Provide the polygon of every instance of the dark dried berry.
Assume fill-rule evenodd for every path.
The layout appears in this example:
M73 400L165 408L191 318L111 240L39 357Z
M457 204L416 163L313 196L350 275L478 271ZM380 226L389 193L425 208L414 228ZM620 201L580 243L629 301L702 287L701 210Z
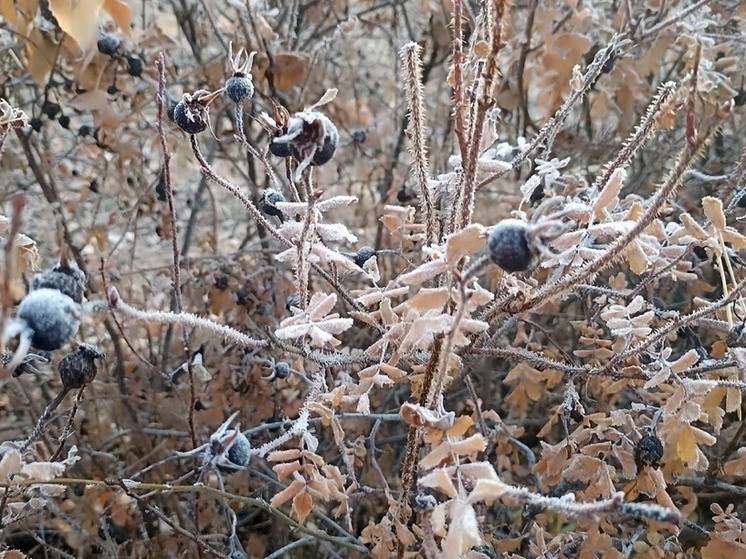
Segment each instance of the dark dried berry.
M58 368L63 385L66 390L82 388L94 380L97 372L97 360L105 360L105 354L90 344L81 344L77 350L65 356L61 361Z
M202 132L207 129L209 115L208 110L209 103L216 97L216 93L211 93L205 90L200 90L192 94L185 93L182 98L176 105L174 109L174 122L185 132L193 135Z
M175 122L175 108L177 103L172 96L168 90L166 90L165 109L166 114L170 121Z
M284 195L279 191L271 188L264 190L260 204L261 210L268 215L277 217L280 219L281 223L284 222L284 213L278 208L276 204L286 201Z
M111 95L116 95L119 91L118 87L115 84L111 84L107 89L107 93Z
M69 297L77 303L81 303L85 290L86 277L82 270L73 262L60 262L51 269L37 275L32 279L31 286L32 290L42 289L43 288L54 289L61 292Z
M233 441L228 448L226 454L228 461L219 463L218 469L227 473L235 472L245 468L248 465L250 458L251 445L246 436L239 432L237 432Z
M728 333L726 339L727 346L730 348L742 347L746 347L746 325L743 323L734 326Z
M97 43L97 47L100 52L105 55L111 56L115 54L119 48L121 43L120 39L116 35L109 33L101 33L98 39Z
M365 262L371 258L376 255L376 250L369 246L365 246L360 248L354 259L355 264L359 267L362 268Z
M29 120L29 124L31 127L35 132L39 132L41 128L43 123L41 119L37 117L35 117Z
M291 295L287 298L286 305L286 309L291 313L293 308L300 308L300 296L296 293Z
M286 158L291 156L292 154L289 143L287 141L275 139L272 139L269 145L269 152L278 157Z
M69 129L70 119L67 115L62 115L58 118L58 123L65 129Z
M287 362L282 361L278 362L273 366L271 378L276 379L284 379L288 377L291 373L291 368Z
M225 86L225 91L228 96L234 103L239 104L243 101L252 97L254 92L254 88L251 76L240 72L237 72L226 81Z
M141 58L134 56L127 56L126 58L128 66L127 72L131 75L135 77L140 77L144 70L144 62Z
M657 468L663 455L663 447L661 441L657 436L651 435L644 435L635 447L635 462L639 471L645 466Z
M273 139L270 144L270 150L273 154L285 157L287 152L299 163L299 172L309 165L323 165L331 159L336 149L339 138L338 130L329 118L319 112L307 112L295 113L289 120L283 134Z
M59 113L61 112L61 108L59 104L49 101L44 101L41 108L41 112L46 115L47 115L50 120L54 120Z
M93 127L89 125L83 125L78 129L78 134L80 137L84 137L92 135L94 131Z
M513 272L528 270L532 259L532 255L526 234L528 229L526 223L516 219L506 219L496 225L490 234L488 241L488 248L492 261L505 271Z

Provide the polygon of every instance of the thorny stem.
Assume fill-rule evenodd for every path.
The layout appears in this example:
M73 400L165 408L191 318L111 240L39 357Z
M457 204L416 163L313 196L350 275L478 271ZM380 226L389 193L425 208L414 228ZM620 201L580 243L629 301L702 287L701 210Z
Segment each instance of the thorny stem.
M302 232L298 241L297 252L298 257L297 272L297 286L301 309L306 310L309 300L308 294L310 267L309 269L310 260L309 260L315 234L317 219L315 208L316 195L313 191L312 180L312 170L310 170L302 176L302 183L305 189L305 195L307 203L307 211Z
M28 435L19 448L19 452L24 452L31 444L41 436L45 429L46 425L55 409L60 405L69 391L69 389L63 388L46 407L37 422L35 429Z
M512 305L509 297L502 297L487 314L491 315L498 310L507 310L512 313L518 313L537 306L550 299L566 292L578 284L595 275L614 262L622 253L627 245L634 241L658 215L665 203L675 191L681 182L683 174L692 163L697 154L709 141L716 131L718 127L713 127L692 146L686 145L679 156L674 167L665 181L659 188L644 213L630 230L610 245L603 255L556 282L538 289L524 300Z
M746 279L736 286L727 296L696 311L672 321L658 330L653 334L621 353L616 354L602 370L609 371L616 367L627 359L634 355L638 355L642 350L663 340L670 334L708 315L712 314L735 301L746 286Z
M264 340L256 340L235 329L186 312L178 313L159 311L145 311L132 307L123 301L116 288L112 287L109 291L109 299L112 309L144 322L167 324L178 324L195 328L199 328L211 331L244 347L256 349L269 347L269 342Z
M484 129L484 122L488 112L495 103L494 94L494 84L498 73L497 60L500 49L504 46L503 39L503 32L504 18L506 14L506 2L502 0L497 0L493 2L486 2L482 13L486 12L486 33L488 34L489 52L482 68L478 86L475 117L470 123L468 159L464 161L464 167L456 187L460 194L459 206L454 209L451 231L463 229L471 223L474 207L474 198L476 190L477 162L479 157Z
M452 51L452 67L454 82L454 129L457 139L462 160L466 160L469 156L469 145L467 139L464 118L464 94L463 71L463 0L454 0L453 4L452 21L453 30ZM455 196L458 197L460 191L456 191ZM454 203L457 203L458 198L454 198Z
M615 36L606 48L599 51L582 77L582 87L572 91L563 104L539 132L526 149L515 156L511 161L509 167L484 179L477 185L475 190L478 191L503 176L511 170L519 167L537 148L545 143L548 138L552 137L570 114L573 107L582 96L586 94L601 73L604 65L612 55L621 45Z
M15 274L16 248L16 237L20 231L25 204L26 200L24 196L20 195L14 197L11 202L12 212L10 220L10 225L7 238L4 247L3 293L0 302L0 356L4 355L5 349L5 325L8 315L10 309L13 305L13 299L11 287L11 281ZM6 378L7 373L0 373L0 378Z
M169 217L171 224L171 241L173 257L172 268L172 282L174 298L174 306L176 314L180 314L184 311L181 290L180 265L181 264L180 251L178 245L178 220L174 200L170 166L171 156L164 125L164 108L166 101L166 82L165 55L160 51L156 63L159 78L158 82L157 105L157 128L162 151L164 185L169 211ZM192 358L192 353L187 332L182 327L182 339L187 365L190 387L190 402L188 416L188 423L193 445L197 447L197 438L194 419L196 396Z
M436 223L435 210L428 183L430 173L425 138L425 114L423 98L424 94L422 83L422 61L420 55L422 48L417 43L412 42L405 44L400 51L400 55L404 64L405 91L409 109L409 131L411 145L410 150L414 159L414 165L420 192L422 210L425 222L427 246L437 241L435 230Z

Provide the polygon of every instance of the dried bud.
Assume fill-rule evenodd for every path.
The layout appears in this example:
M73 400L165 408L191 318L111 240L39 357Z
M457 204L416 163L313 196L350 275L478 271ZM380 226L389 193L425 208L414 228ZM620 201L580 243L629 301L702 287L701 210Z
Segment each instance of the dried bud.
M92 382L96 375L97 371L97 360L105 360L105 354L90 344L81 344L77 350L66 355L61 361L58 368L63 385L66 390L82 388Z
M635 462L639 471L645 466L657 468L663 455L663 447L661 441L657 436L651 435L644 435L635 447Z

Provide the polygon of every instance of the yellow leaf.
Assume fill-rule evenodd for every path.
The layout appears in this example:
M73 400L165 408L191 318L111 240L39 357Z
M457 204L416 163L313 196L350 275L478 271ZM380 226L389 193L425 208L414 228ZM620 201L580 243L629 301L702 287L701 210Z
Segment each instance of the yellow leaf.
M299 523L303 524L306 518L311 511L313 506L313 500L310 494L304 490L297 494L293 499L293 506L292 504L293 511L298 519Z
M33 28L29 34L29 39L26 44L28 51L28 70L38 85L45 85L47 77L53 65L56 55L56 51L58 47L36 28Z
M124 34L131 37L131 29L132 11L129 5L125 2L121 0L104 0L103 8L111 17Z
M98 16L104 0L49 0L49 7L63 31L73 38L81 49L86 50L93 44L98 36L99 31Z
M703 198L702 203L704 211L707 217L714 226L716 230L720 231L726 227L726 219L723 210L723 202L718 198L708 196Z
M684 424L681 429L677 442L677 454L682 462L686 466L692 465L696 462L697 456L697 447L695 435L692 428L689 424Z

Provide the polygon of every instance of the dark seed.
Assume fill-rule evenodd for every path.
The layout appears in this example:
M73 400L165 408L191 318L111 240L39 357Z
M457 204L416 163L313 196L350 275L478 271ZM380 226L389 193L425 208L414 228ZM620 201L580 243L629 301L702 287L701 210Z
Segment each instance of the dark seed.
M639 471L645 466L657 468L663 455L663 447L660 439L653 435L644 435L635 447L635 462Z

